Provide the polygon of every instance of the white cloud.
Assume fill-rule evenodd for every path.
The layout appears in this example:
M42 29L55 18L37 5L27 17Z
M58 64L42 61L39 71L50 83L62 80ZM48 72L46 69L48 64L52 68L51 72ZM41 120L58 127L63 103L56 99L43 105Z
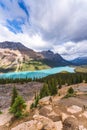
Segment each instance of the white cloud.
M77 40L84 39L85 36L87 39L87 34L86 36L85 31L87 31L87 28L85 28L87 25L87 0L54 0L56 1L50 0L39 0L35 1L27 0L30 6L30 19L32 24L35 25L40 29L41 33L43 33L43 37L47 40L48 39L55 39L55 38L59 41L72 40ZM84 36L81 36L83 34L84 32ZM80 38L79 36L80 35Z
M32 35L32 36L28 34L25 34L21 33L15 34L7 29L7 28L1 25L0 26L0 41L2 42L6 40L7 41L8 40L9 41L20 42L24 44L26 46L35 50L45 49L44 48L46 49L47 48L48 50L49 46L48 42L42 40L40 36L38 35Z
M53 51L57 53L59 52L59 54L61 54L66 60L68 57L69 60L73 59L77 57L82 57L87 56L87 40L83 40L85 41L77 42L78 43L72 42L67 42L62 45L57 45L53 47Z
M0 8L0 41L12 41L21 42L28 47L37 50L49 49L54 50L54 51L59 53L66 58L70 59L75 57L87 55L87 7L87 0L39 0L28 0L24 1L27 9L29 11L30 17L28 21L26 14L18 5L18 1L20 0L12 0L12 2L9 0L2 0L6 7L5 9ZM6 27L6 21L7 19L11 20L21 18L21 17L25 19L25 23L21 26L23 33L18 32L20 33L15 34Z

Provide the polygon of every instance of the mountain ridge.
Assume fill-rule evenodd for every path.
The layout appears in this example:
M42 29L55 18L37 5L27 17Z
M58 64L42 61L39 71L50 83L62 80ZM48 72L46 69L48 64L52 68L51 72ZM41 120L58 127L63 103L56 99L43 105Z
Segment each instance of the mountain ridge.
M45 69L51 67L63 66L70 65L70 62L62 58L62 56L60 56L57 52L56 54L53 52L49 50L47 51L37 52L29 48L25 47L22 43L18 42L12 42L6 41L4 42L0 42L0 60L1 64L0 66L0 70L7 69L7 70L11 68L16 71L24 71L28 69L28 70ZM30 68L32 69L29 69Z
M81 57L75 58L76 59L69 61L75 65L87 65L87 56L83 57Z

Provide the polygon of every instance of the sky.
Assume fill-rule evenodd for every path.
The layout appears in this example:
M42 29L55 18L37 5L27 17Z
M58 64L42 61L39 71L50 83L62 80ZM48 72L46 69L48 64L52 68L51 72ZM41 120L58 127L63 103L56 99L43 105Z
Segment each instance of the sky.
M62 55L64 58L70 60L79 57L87 56L87 0L0 0L0 42L7 41L21 42L22 43L26 46L37 51L47 50L51 50Z

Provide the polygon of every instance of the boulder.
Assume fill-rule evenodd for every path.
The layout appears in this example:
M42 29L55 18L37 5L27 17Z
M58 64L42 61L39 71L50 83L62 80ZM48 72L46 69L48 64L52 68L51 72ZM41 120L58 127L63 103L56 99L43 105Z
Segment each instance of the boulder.
M86 127L85 129L83 125L80 125L79 128L79 130L87 130Z
M79 124L77 119L73 117L69 117L65 119L63 123L63 130L79 130Z
M57 121L59 122L55 122L56 129L58 130L62 130L63 126L62 121Z
M71 105L68 109L67 107L67 111L73 114L78 113L82 111L82 108L78 106L74 105L72 107Z
M52 112L48 114L48 116L51 120L52 118L52 121L56 122L62 120L62 118L61 113L57 114L53 111Z
M87 117L87 111L85 111L82 113L82 117L83 115L86 119Z
M33 120L19 124L19 125L11 129L12 130L57 130L55 123L51 120L50 119L43 116L38 115L34 115L33 118Z
M62 115L62 121L64 121L67 117L68 119L69 115L65 113L60 114Z
M39 114L44 116L48 116L48 115L52 110L52 106L50 105L48 106L44 106L39 110Z
M37 122L37 121L32 120L27 122L22 123L15 127L10 130L41 130L43 126L41 122Z
M46 117L39 115L34 115L33 118L35 120L42 123L43 125L43 129L46 130L57 130L54 122L50 119Z
M42 105L47 105L51 104L51 99L52 101L51 96L47 96L49 97L45 97L39 100L39 105L44 106Z

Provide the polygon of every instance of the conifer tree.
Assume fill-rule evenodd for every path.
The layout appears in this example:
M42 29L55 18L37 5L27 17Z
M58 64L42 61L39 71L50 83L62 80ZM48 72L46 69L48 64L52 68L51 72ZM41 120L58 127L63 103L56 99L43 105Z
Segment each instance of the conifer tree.
M40 91L40 98L42 98L46 96L49 96L50 94L49 87L48 89L48 84L45 83L43 86L43 87Z
M12 95L11 106L14 104L16 97L17 99L18 93L16 87L14 86L12 91Z
M18 118L22 117L25 109L26 109L26 105L24 100L21 96L17 96L17 98L16 98L14 103L10 109L10 112L14 114L14 116Z
M49 83L48 87L49 87L50 94L53 95L57 94L57 89L58 91L57 86L57 82L53 77Z
M51 95L53 95L57 94L57 81L54 79L52 79L51 82Z
M40 97L38 94L37 94L35 98L34 107L37 107Z

